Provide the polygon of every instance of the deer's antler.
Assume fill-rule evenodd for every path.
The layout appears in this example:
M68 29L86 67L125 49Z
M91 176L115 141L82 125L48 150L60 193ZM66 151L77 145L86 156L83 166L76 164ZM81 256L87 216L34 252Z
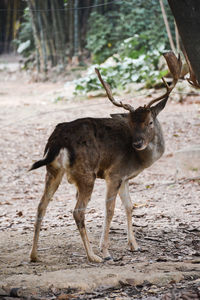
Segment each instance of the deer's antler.
M125 109L130 111L134 111L134 109L131 105L127 104L123 104L122 101L119 102L114 99L111 89L109 84L103 80L99 71L96 67L95 70L95 71L98 77L104 88L109 99L115 106L122 107Z
M162 79L166 88L166 92L162 95L157 98L150 101L146 106L146 108L149 108L156 102L163 99L168 96L174 88L179 78L181 73L182 63L180 56L176 57L174 53L171 51L164 54L168 67L173 77L173 81L171 85L169 86L163 76ZM123 104L121 101L119 102L114 99L111 89L108 83L103 80L99 71L96 67L95 71L106 92L109 99L115 106L121 107L132 112L134 111L134 109L131 105L127 104Z
M166 89L166 90L165 94L162 95L157 98L152 100L148 103L146 107L149 108L150 108L151 105L158 101L163 99L169 95L174 88L179 78L181 73L182 63L180 56L180 54L178 55L178 59L172 51L165 53L164 56L166 60L169 70L171 73L173 77L173 81L171 85L169 86L165 80L163 76L162 79L165 85Z

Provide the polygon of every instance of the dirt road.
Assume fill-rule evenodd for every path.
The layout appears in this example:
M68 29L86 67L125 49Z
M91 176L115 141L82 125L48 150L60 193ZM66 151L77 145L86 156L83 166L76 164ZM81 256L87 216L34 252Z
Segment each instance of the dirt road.
M8 290L13 287L23 287L23 296L35 299L87 299L164 299L185 299L180 297L185 295L191 299L197 299L200 291L200 179L190 179L199 176L199 169L192 167L187 173L181 168L177 180L175 176L177 169L173 153L178 150L199 145L200 123L200 96L188 98L185 104L176 104L171 99L159 118L166 136L166 151L163 157L150 168L138 176L135 180L130 182L130 189L134 207L133 216L133 223L138 243L141 247L141 252L131 253L127 247L125 214L119 199L118 199L110 234L110 251L114 257L113 261L96 264L88 263L79 234L72 216L72 211L75 204L75 189L64 180L49 206L42 228L39 245L40 263L29 263L29 254L31 246L36 209L43 190L45 171L44 167L28 174L27 170L33 162L42 157L45 144L49 135L57 123L85 116L98 117L105 116L121 110L114 107L104 98L87 99L83 100L55 101L58 97L58 90L63 89L63 83L31 83L26 76L12 71L6 70L0 72L0 129L1 134L0 153L1 178L0 201L0 295L2 286ZM103 223L105 186L103 181L97 180L93 194L87 210L86 218L91 241L97 254L101 255L98 247ZM124 99L134 99L129 102L135 106L145 104L147 100L140 97L135 100L133 95L124 95Z

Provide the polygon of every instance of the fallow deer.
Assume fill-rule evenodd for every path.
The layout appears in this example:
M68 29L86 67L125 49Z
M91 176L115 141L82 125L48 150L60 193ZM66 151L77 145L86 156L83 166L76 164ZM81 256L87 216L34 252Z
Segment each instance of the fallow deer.
M69 183L75 184L77 191L77 200L73 215L82 239L87 255L89 261L94 262L101 262L102 258L94 254L88 238L85 222L85 211L93 190L94 183L96 178L100 178L105 179L107 187L105 210L105 217L100 244L100 248L104 259L111 258L108 250L109 242L109 231L110 225L114 212L116 196L119 195L125 208L127 219L128 243L132 251L137 250L139 248L135 239L132 227L132 205L129 193L129 179L133 178L160 158L164 151L164 140L162 130L157 117L159 113L165 106L169 96L176 84L180 75L181 69L181 62L180 57L177 59L173 52L169 52L164 55L173 78L173 83L169 86L162 77L167 91L161 96L151 101L143 107L139 107L135 109L129 104L124 104L115 100L108 84L102 78L99 71L96 68L96 73L104 88L110 101L115 105L129 111L128 113L111 115L112 118L83 118L68 122L58 124L48 140L44 153L44 159L38 161L33 164L30 170L36 169L42 166L46 165L47 172L44 193L39 204L37 212L32 250L30 255L31 261L37 261L37 247L42 220L45 214L47 206L58 187L65 172ZM155 102L159 102L156 105L152 106Z

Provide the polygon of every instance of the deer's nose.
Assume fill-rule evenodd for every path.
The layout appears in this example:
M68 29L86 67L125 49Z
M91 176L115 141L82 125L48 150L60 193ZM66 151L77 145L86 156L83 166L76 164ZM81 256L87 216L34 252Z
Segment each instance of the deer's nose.
M132 143L133 147L137 149L138 149L142 148L143 144L143 140L141 139L142 140L138 140Z

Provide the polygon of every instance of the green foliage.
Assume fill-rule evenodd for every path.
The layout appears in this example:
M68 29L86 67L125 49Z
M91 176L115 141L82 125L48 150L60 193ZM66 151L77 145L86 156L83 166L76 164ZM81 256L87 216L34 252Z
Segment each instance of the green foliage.
M21 24L20 29L18 36L18 38L13 41L17 47L18 54L19 53L23 55L23 56L28 57L34 49L34 41L32 27L29 11L29 10L27 7L24 11L23 20Z
M101 63L113 54L118 52L119 45L127 38L135 36L135 34L141 36L141 42L146 51L156 49L158 44L163 44L167 47L169 47L168 39L160 8L159 2L156 0L147 1L141 0L133 0L131 1L116 2L114 9L107 11L104 15L94 12L90 15L89 22L89 26L86 39L86 46L92 54L92 58L95 63ZM173 18L171 14L166 0L164 0L166 9L173 34L174 34L174 27ZM142 41L142 37L144 37L144 41Z
M145 46L140 42L145 40L143 36L141 40L141 36L135 35L134 37L126 40L120 45L119 50L119 54L111 57L104 63L100 65L95 65L91 66L88 70L87 76L79 79L75 81L76 85L76 93L86 93L93 90L97 90L102 88L102 87L94 71L95 67L99 68L101 73L104 80L110 84L112 88L123 88L127 83L134 82L140 82L145 83L147 88L152 87L156 83L158 79L165 75L165 72L158 71L158 62L162 52L164 51L164 45L160 45L157 50L151 50L147 51Z
M116 2L113 10L107 10L103 15L96 11L91 14L89 20L89 25L87 33L87 47L92 54L93 63L102 64L97 66L100 70L103 77L107 82L111 84L112 88L123 88L127 83L134 82L141 82L145 83L146 87L152 87L158 79L165 75L165 72L158 72L158 61L161 54L165 48L169 48L169 43L159 3L157 0L146 1L140 0L134 0L130 1ZM95 65L88 69L87 76L76 81L76 93L83 93L102 88L94 71ZM166 0L164 0L169 22L171 26L172 32L174 35L174 27L173 18L171 14ZM107 61L104 60L110 57Z
M98 63L102 62L103 61L108 57L109 57L111 53L111 49L112 45L110 41L109 43L111 33L112 31L112 24L108 22L106 16L98 14L97 12L93 12L90 16L90 27L87 33L87 48L91 51L93 60Z

